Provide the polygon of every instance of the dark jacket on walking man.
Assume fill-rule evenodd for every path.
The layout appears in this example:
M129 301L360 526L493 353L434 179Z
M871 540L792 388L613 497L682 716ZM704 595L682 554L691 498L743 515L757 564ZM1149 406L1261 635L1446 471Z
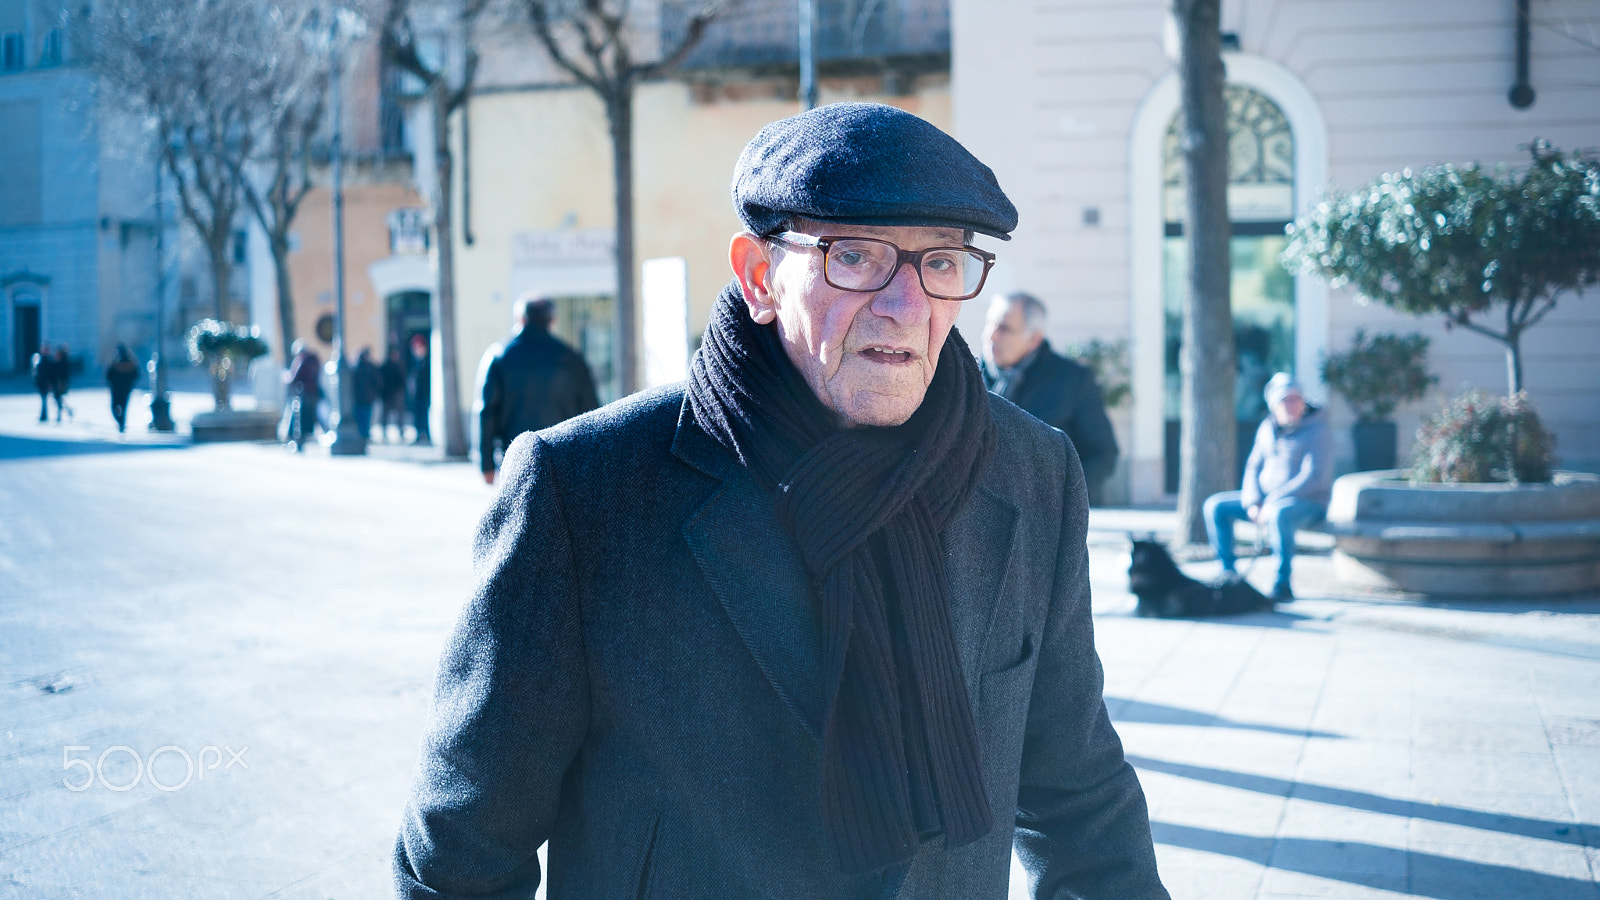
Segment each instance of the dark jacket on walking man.
M114 361L107 367L105 375L110 392L111 410L119 432L125 432L127 409L130 396L142 369L125 344L118 344Z
M422 445L432 444L429 419L431 402L431 350L427 336L419 334L412 337L410 347L413 359L408 375L408 391L415 432L414 444Z
M1091 369L1055 352L1043 335L1047 310L1038 299L1023 291L998 297L990 306L986 325L984 377L989 388L1048 424L1065 432L1072 441L1082 463L1091 506L1101 505L1104 483L1115 467L1119 450L1112 425L1106 411L1102 392Z
M549 332L556 308L549 298L525 298L522 304L521 329L491 360L483 378L480 420L480 461L486 482L492 484L499 465L497 454L508 447L519 434L546 428L599 407L593 376L581 355Z
M394 856L400 896L531 898L546 873L536 852L547 843L549 900L646 897L679 900L1004 900L1015 846L1038 899L1163 900L1143 793L1107 714L1091 616L1084 483L1076 454L1065 437L986 391L973 354L952 327L964 300L978 295L995 255L970 244L975 230L1004 241L1017 215L988 168L935 126L887 105L837 102L763 128L735 168L734 202L746 227L728 245L734 279L718 296L687 382L638 394L513 442L476 543L476 584L441 659L431 715Z
M380 432L383 440L388 442L388 427L391 421L403 441L404 416L406 404L406 373L402 352L399 347L391 347L387 358L379 367L381 411L379 419Z
M54 348L54 362L51 372L50 390L56 404L56 420L58 424L62 419L63 411L68 419L72 419L74 415L73 407L65 399L70 390L72 362L68 345L63 343Z

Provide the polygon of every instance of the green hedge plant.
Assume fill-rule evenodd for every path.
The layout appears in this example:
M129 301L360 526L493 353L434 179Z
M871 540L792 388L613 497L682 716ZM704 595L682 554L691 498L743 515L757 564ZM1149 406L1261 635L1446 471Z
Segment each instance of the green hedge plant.
M1412 483L1540 483L1550 481L1554 457L1554 439L1544 427L1524 392L1505 397L1474 389L1457 396L1423 424L1414 446L1410 479Z

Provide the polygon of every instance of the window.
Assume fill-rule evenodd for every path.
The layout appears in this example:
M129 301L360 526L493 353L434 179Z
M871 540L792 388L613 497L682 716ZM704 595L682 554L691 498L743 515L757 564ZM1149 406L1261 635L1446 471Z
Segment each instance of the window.
M38 63L40 68L58 66L62 61L62 31L58 28L52 28L45 33L41 45Z
M1238 367L1235 396L1240 472L1260 421L1268 413L1261 389L1274 372L1294 370L1296 317L1293 277L1276 262L1287 243L1285 229L1294 216L1294 137L1282 109L1264 94L1246 86L1229 84L1224 91L1229 139L1229 181L1226 195L1233 230L1230 244L1231 300ZM1166 492L1177 492L1181 376L1179 370L1182 302L1187 292L1188 254L1183 238L1184 194L1180 112L1170 124L1164 143L1164 240L1163 273L1166 337L1165 342Z
M20 71L24 65L23 43L22 34L15 32L0 35L0 71L9 72Z

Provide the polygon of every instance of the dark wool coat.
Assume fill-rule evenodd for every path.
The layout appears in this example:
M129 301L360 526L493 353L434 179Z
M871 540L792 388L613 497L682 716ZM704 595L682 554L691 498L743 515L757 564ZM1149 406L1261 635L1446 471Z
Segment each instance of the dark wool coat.
M939 838L923 845L908 868L848 877L833 864L819 806L821 735L825 705L819 616L796 547L775 520L771 499L729 453L693 422L681 386L648 392L516 441L504 460L503 485L477 539L477 586L445 651L415 784L404 817L394 863L400 896L531 898L541 875L535 850L549 840L549 898L750 898L806 900L891 897L978 900L1006 897L1013 838L1032 873L1038 898L1161 898L1144 796L1106 713L1090 615L1084 484L1076 456L1062 435L995 397L998 452L972 497L944 535L955 636L975 717L996 828L974 844L947 850Z
M1027 366L1007 387L1003 396L1042 421L1065 432L1071 440L1080 458L1087 482L1097 496L1099 487L1113 470L1119 451L1113 427L1107 415L1101 390L1090 368L1058 354L1045 340Z
M494 356L485 373L481 394L482 408L480 415L480 459L484 472L495 468L495 450L507 447L522 433L547 428L599 406L596 388L586 362L575 350L546 331L530 326L523 329Z

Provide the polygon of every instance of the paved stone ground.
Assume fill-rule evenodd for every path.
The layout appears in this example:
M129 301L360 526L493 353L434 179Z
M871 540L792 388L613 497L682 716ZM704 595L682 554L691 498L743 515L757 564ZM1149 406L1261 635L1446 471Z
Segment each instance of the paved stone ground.
M124 438L111 429L103 391L76 390L72 423L38 425L33 396L0 392L0 898L362 898L387 896L387 857L428 699L434 661L468 581L471 532L490 495L469 465L431 464L432 452L377 445L373 458L335 459L262 445L189 446L144 432L145 412ZM1176 898L1600 898L1600 598L1432 605L1401 597L1347 596L1328 583L1326 553L1307 553L1295 579L1303 598L1275 612L1206 623L1133 619L1126 589L1126 532L1171 529L1168 512L1095 511L1090 556L1108 704L1149 793L1162 872ZM175 396L180 421L210 403L203 395ZM1216 564L1196 561L1190 571L1207 576ZM1266 563L1252 577L1270 582Z

